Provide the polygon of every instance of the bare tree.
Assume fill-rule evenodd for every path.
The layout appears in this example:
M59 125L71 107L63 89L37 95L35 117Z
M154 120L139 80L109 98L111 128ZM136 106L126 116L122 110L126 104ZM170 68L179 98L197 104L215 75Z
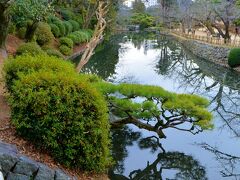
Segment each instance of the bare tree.
M79 72L80 72L84 65L87 64L93 54L96 47L101 40L103 36L104 31L107 25L106 16L108 12L109 2L99 1L97 10L96 15L98 21L95 27L95 30L93 36L90 41L87 45L87 47L76 69L78 73Z

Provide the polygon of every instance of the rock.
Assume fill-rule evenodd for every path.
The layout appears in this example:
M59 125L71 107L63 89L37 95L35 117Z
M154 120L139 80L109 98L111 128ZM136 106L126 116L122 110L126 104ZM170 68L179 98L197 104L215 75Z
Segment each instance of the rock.
M7 180L28 180L32 179L28 176L20 174L15 174L10 172L9 174L8 172L8 175L6 179Z
M49 168L49 167L42 164L39 164L39 168L37 174L34 179L35 180L54 180L55 172L55 171Z
M17 162L17 163L13 171L15 173L21 174L29 176L33 176L37 171L39 167L38 163L37 162L30 159L24 156L22 156L18 159L21 161Z
M0 141L0 167L1 165L3 175L6 176L7 172L9 172L15 165L19 160L19 158L17 154L17 150L16 146L4 143Z
M71 180L71 178L62 171L63 170L57 169L55 172L55 180Z

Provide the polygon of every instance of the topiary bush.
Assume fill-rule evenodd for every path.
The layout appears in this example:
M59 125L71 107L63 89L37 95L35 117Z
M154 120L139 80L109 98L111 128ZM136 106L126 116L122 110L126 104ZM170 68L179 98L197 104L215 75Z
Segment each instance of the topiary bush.
M26 27L22 27L17 30L17 35L20 39L24 39L26 34L27 28Z
M60 38L59 41L60 45L65 45L71 49L73 48L73 42L70 38L64 37Z
M37 28L35 33L36 41L40 46L52 44L53 40L54 40L54 36L52 32L51 31L51 27L46 23L39 23L38 27Z
M76 31L78 31L80 28L80 26L78 22L74 20L70 20L67 22L70 22L72 24L73 28L73 32Z
M240 65L240 48L235 48L231 49L231 50L228 56L228 65L231 67L235 67Z
M66 35L70 34L73 30L73 27L71 23L67 21L64 21L63 23L65 27L65 33Z
M68 56L72 54L73 50L67 46L65 45L61 45L59 48L60 52L64 55Z
M54 21L56 22L52 22L59 28L60 32L60 36L62 37L65 36L66 33L65 26L62 21Z
M54 73L50 71L38 71L25 76L21 76L19 80L14 82L13 92L10 96L9 100L12 111L11 116L12 122L15 126L18 134L29 140L42 149L48 150L53 157L60 163L68 167L98 172L103 172L110 163L111 159L109 149L110 140L109 139L109 126L107 112L107 104L101 94L87 82L75 75L67 75L64 73Z
M27 54L25 53L33 55L44 54L44 52L38 44L34 42L28 42L30 43L25 43L19 46L16 52L16 55L18 55Z
M62 16L64 20L68 20L73 19L75 15L72 10L68 9L61 9L60 12L61 17Z
M45 51L49 56L53 56L64 59L64 57L61 52L55 49L48 49Z
M48 70L56 72L63 72L67 74L73 73L74 74L75 73L74 66L72 63L65 61L55 57L51 57L46 54L41 53L34 56L32 56L29 54L25 54L21 56L17 56L16 58L12 58L12 57L7 60L4 65L4 77L7 88L11 93L11 88L14 81L19 79L19 73L22 74L28 74L42 69L44 70Z
M80 30L82 31L77 31L70 33L67 37L73 41L75 43L73 44L78 44L83 43L89 41L92 35L90 34L91 33L85 30Z
M59 27L54 24L49 24L49 25L51 28L52 34L53 32L54 37L60 37L60 33L61 35L60 30L61 29L57 28Z

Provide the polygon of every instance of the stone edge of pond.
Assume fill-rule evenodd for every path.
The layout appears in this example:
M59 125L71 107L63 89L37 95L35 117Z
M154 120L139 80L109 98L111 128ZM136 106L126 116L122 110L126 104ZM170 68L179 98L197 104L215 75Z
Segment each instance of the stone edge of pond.
M73 180L77 178L73 177L72 177L66 174L66 173L59 169L52 169L45 165L41 163L35 161L19 153L16 146L14 145L8 144L1 141L0 142L0 179L2 178L1 175L3 175L6 180L11 180L15 179L28 180L32 179L37 180Z
M185 48L191 52L195 55L206 60L210 61L214 63L225 67L229 69L233 69L228 66L228 55L232 47L228 47L217 45L210 44L203 42L195 40L189 39L183 38L185 37L180 37L172 33L163 33L161 34L166 35L174 38L174 40L175 40L182 44L184 48ZM240 68L238 67L239 68L234 68L235 71L240 72Z

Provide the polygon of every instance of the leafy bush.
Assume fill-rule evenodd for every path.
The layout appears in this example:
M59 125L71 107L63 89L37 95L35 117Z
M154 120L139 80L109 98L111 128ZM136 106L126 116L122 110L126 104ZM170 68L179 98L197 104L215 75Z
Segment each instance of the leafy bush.
M19 46L16 53L17 55L28 54L35 55L40 54L44 54L44 52L39 45L34 42L28 42L30 43L25 43Z
M14 58L10 58L5 62L4 67L4 74L5 72L4 78L8 89L11 93L11 88L14 81L19 79L19 73L25 75L42 69L45 70L50 70L56 72L63 72L67 74L73 73L74 74L75 73L74 69L74 65L71 63L60 59L55 57L51 57L45 54L40 54L33 56L29 54L25 54L21 56L17 56L14 60Z
M59 26L57 26L54 24L49 24L49 25L51 28L52 34L53 32L54 37L59 37L60 35L60 31L58 27Z
M15 34L16 30L16 27L14 23L10 23L9 27L8 28L8 33L13 34Z
M39 24L35 33L36 40L37 42L40 46L47 45L51 44L53 42L54 38L54 36L52 32L51 31L51 27L46 23L39 23Z
M58 27L60 31L60 36L62 37L63 35L64 37L66 33L65 26L62 21L57 21L53 23Z
M240 65L240 48L235 48L231 49L231 50L228 56L228 65L231 67L235 67Z
M78 31L80 28L80 26L78 22L74 20L69 20L68 23L69 21L72 25L73 29L73 31Z
M140 29L142 29L154 26L155 22L155 18L152 16L148 14L142 13L136 13L131 17L131 21L133 24L140 25Z
M68 56L72 54L73 50L67 46L65 45L61 45L59 48L60 52L64 55L67 55Z
M84 30L80 30L82 31L77 31L70 33L67 37L71 39L74 43L75 44L79 44L85 42L87 42L89 39L90 41L91 35L88 31Z
M69 167L100 172L104 171L110 162L109 143L109 126L107 114L107 105L101 94L87 82L81 79L76 75L67 75L64 73L56 73L45 71L40 71L25 76L21 76L19 80L14 82L13 91L9 99L12 110L12 122L15 126L18 133L35 144L39 147L50 151L51 155L59 162Z
M73 48L73 42L70 38L64 37L62 37L62 39L61 37L59 41L61 45L65 45L71 49Z
M66 9L62 9L61 8L60 13L64 20L68 20L67 21L74 18L75 15L72 10Z
M53 56L64 59L64 58L60 51L59 51L55 49L48 49L45 51L49 56Z
M73 30L73 27L71 23L67 21L64 21L63 24L64 24L66 33L65 32L66 35L70 34Z
M27 28L26 27L22 27L20 28L19 28L17 32L17 36L22 39L24 39L26 34Z

